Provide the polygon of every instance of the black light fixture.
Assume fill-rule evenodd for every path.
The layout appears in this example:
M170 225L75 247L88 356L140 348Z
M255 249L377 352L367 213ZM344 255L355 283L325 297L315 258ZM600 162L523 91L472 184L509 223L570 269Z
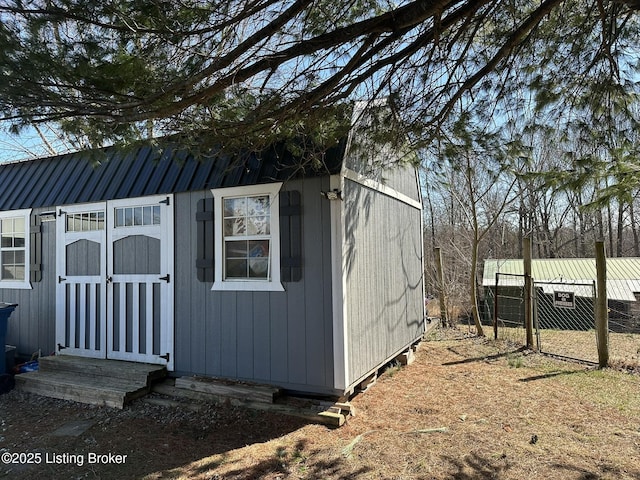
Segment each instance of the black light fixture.
M41 222L55 221L56 217L56 212L54 211L46 211L48 212L43 212L39 214L39 215Z

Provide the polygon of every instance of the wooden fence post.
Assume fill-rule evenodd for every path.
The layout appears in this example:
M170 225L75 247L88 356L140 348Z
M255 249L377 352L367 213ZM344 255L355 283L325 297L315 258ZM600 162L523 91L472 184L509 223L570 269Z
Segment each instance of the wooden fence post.
M436 266L436 270L438 286L438 293L440 309L441 323L442 327L446 327L450 326L446 308L443 267L442 255L440 247L434 247L434 254Z
M605 250L603 241L596 241L595 246L596 272L597 276L596 287L596 306L595 310L596 320L596 329L599 367L604 368L608 366L609 360L608 312L607 292L606 283L607 274L606 271L606 261Z
M526 344L527 348L534 349L533 332L533 328L532 289L532 242L530 237L525 237L523 240L523 256L524 278L524 319L526 334Z

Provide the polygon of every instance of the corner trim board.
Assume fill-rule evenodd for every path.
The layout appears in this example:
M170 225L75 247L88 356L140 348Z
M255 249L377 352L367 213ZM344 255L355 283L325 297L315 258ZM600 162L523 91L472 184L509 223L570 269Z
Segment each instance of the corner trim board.
M332 281L333 340L334 350L334 388L343 392L349 387L349 360L347 323L346 280L346 261L345 254L346 250L343 225L345 221L345 214L343 202L330 202L331 236ZM343 189L343 177L333 174L330 178L330 188Z

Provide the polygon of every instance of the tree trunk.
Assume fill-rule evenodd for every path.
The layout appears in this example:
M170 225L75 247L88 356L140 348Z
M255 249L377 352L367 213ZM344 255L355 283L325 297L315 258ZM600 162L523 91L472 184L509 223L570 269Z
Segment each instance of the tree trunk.
M608 203L607 206L607 214L609 245L609 249L610 255L614 251L613 230L613 224L611 208L610 203ZM606 186L608 186L607 183Z
M472 309L472 314L478 337L479 336L484 336L484 334L480 318L477 299L477 273L478 253L479 241L476 235L473 240L470 279L470 297Z
M624 202L620 198L618 204L617 227L616 252L616 257L623 257L623 241L624 223L623 225L624 217L623 218L624 210Z
M631 201L629 206L630 210L629 209L630 220L633 238L633 246L634 256L640 257L640 247L638 229L637 223L635 218L635 214L634 207L635 199Z

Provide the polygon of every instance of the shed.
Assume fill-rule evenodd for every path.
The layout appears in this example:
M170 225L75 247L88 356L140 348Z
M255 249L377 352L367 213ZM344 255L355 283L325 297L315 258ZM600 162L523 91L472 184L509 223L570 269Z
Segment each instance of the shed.
M199 375L270 384L291 391L332 395L347 395L368 375L418 341L424 330L422 216L421 194L416 170L411 164L395 165L401 154L384 148L384 157L354 150L355 128L345 140L325 153L323 161L312 167L279 144L259 152L246 152L233 158L216 151L201 159L180 148L157 149L147 144L126 152L110 148L0 165L0 300L21 304L9 322L7 341L27 356L37 352L162 364L175 376Z

